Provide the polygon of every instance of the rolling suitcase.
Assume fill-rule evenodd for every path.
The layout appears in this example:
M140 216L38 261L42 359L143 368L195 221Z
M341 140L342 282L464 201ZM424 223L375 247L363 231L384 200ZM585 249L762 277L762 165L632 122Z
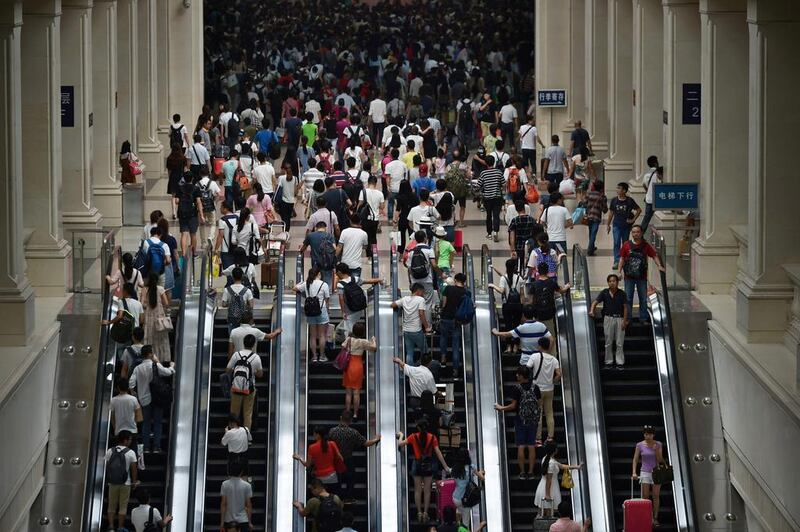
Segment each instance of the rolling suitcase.
M455 232L454 245L455 249L459 252L461 252L463 245L463 230L459 229L456 229Z
M436 499L437 511L439 519L443 519L443 513L445 508L450 507L455 508L455 505L453 501L453 495L456 485L455 480L451 479L436 481L435 483L437 492Z
M652 532L652 520L653 514L652 502L650 499L638 498L633 498L634 484L633 478L631 481L631 498L623 502L624 522L624 532Z
M278 261L268 261L260 264L261 272L261 279L260 284L261 288L272 287L276 286L278 279Z

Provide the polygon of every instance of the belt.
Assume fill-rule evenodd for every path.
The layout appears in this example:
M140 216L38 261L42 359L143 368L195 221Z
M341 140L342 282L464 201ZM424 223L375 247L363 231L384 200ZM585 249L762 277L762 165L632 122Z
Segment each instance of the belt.
M619 318L625 317L623 315L619 314L608 314L604 316L608 317Z

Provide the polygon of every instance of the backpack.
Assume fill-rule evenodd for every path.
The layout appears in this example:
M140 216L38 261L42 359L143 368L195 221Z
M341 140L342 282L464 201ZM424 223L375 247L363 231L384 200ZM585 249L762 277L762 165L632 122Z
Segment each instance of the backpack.
M227 123L227 144L233 148L239 139L240 132L239 119L237 115L234 112L231 117Z
M173 396L172 377L163 377L158 372L156 361L152 361L152 380L150 384L150 390L153 404L162 408L163 409L167 409L171 405Z
M455 313L455 321L460 324L466 324L473 321L475 314L475 306L470 291L466 290Z
M343 291L345 303L348 309L353 312L357 312L366 309L368 304L366 295L364 291L357 283L355 279L351 277L351 281L349 283L345 283Z
M434 437L430 434L422 450L421 457L417 462L417 468L416 470L417 476L428 477L433 475L433 459L432 454L429 449Z
M341 529L341 524L342 510L336 502L333 494L321 499L316 518L315 518L317 527L320 532L334 532Z
M234 225L229 221L232 219L236 220L237 216L233 214L222 216L221 220L224 222L228 229L228 244L229 252L231 252L233 247L237 244L238 240L238 232L234 231Z
M535 393L538 388L537 384L531 383L528 391L520 384L517 385L520 393L520 399L518 405L518 415L523 425L534 426L538 424L541 412L539 401L536 397Z
M491 155L495 157L494 168L503 171L505 168L505 163L503 160L503 156L501 155L496 151L491 154ZM505 153L502 154L505 155Z
M250 395L254 389L254 384L252 380L253 374L252 366L249 361L253 354L252 352L245 357L241 352L237 352L238 358L233 367L231 383L231 393L242 395Z
M106 470L106 480L109 485L124 485L128 479L128 468L125 456L130 449L126 447L120 450L116 446L112 448L111 455L107 461Z
M555 309L554 292L551 286L543 286L543 283L534 282L533 287L533 293L536 317L541 321L544 320L549 320L553 318L555 314Z
M182 147L184 143L184 139L182 134L182 130L184 126L177 128L171 125L170 126L170 140L171 144L176 144Z
M280 158L281 154L281 147L280 142L276 140L276 141L272 142L269 147L268 152L269 157L274 160Z
M196 203L193 196L194 186L187 183L182 183L181 185L177 213L178 218L184 220L196 217L198 213Z
M454 200L453 194L448 191L443 194L436 207L436 208L440 215L442 220L445 221L450 220L453 214Z
M165 255L160 242L157 246L151 239L147 239L148 248L142 271L143 275L149 275L150 273L154 273L160 275L164 273L165 269Z
M128 309L126 299L122 297L122 303L123 307L122 312L122 318L111 326L109 333L110 337L117 343L128 343L131 341L133 329L135 324L135 319Z
M424 279L428 277L430 273L429 258L423 253L423 249L431 249L425 245L418 245L413 249L410 264L410 270L412 278L417 279Z
M648 271L647 257L642 250L643 246L635 247L631 243L630 247L630 251L624 262L623 269L626 278L637 279L646 279Z
M470 184L465 171L461 170L459 162L454 162L449 166L445 175L445 179L447 184L447 188L452 192L455 198L466 198L470 191Z
M253 155L252 142L247 141L249 142L241 142L240 147L241 145L241 150L240 154L241 156L245 156L251 158L251 160L253 159Z
M226 288L230 297L228 304L228 321L230 325L239 326L241 322L241 318L247 308L244 299L244 293L246 289L243 289L238 293L234 291L231 285Z
M154 519L154 508L152 505L149 510L148 520L143 524L143 532L160 532L161 530L159 525Z
M472 106L472 101L464 98L461 102L461 107L458 112L458 124L460 125L462 132L466 126L464 125L471 122Z
M542 252L540 248L534 248L534 252L537 256L538 260L538 263L544 262L548 265L548 269L549 273L556 273L558 267L557 258L554 258L551 253L548 253L546 257Z
M198 187L201 192L201 200L203 208L203 213L210 213L215 211L214 197L211 191L210 185L211 183L210 178L205 185L199 184Z
M144 359L141 355L141 352L137 353L131 346L127 346L123 352L123 353L130 353L131 355L132 363L129 365L128 376L132 375L132 374L136 367L144 361Z
M519 168L509 168L508 189L509 193L513 194L519 192L521 186L519 174Z
M514 278L513 276L510 277L506 277L509 287L509 292L506 298L506 303L513 304L521 304L521 296L516 286L513 282Z
M321 244L319 260L320 269L324 271L331 271L335 267L336 259L336 252L333 238L331 237L323 240L322 244Z
M373 214L372 208L367 199L366 189L362 188L361 190L364 203L359 209L357 213L359 217L360 223L362 225L369 221L369 217Z
M304 312L307 317L316 317L322 315L322 310L320 301L318 296L322 289L322 284L316 294L317 295L311 296L310 293L310 285L309 288L309 295L305 297L304 306Z

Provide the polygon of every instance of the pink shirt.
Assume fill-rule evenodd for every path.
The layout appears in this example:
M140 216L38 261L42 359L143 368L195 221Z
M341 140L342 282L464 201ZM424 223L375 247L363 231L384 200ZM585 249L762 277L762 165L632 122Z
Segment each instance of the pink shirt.
M269 195L265 194L263 200L259 202L256 194L253 195L249 196L246 202L246 206L250 209L252 215L259 226L263 226L267 223L265 215L266 211L272 210L272 202Z

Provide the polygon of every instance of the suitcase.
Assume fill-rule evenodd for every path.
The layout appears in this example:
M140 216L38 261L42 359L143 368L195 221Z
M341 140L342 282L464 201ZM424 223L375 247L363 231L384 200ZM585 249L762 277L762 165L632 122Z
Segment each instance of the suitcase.
M273 261L269 262L265 262L260 265L261 269L261 280L260 284L261 288L272 287L276 286L278 279L278 265L277 261Z
M652 532L652 525L653 511L651 499L633 498L634 484L633 478L631 481L631 498L623 502L624 522L624 532Z
M454 246L457 251L460 252L462 251L463 243L463 230L459 229L455 230Z
M213 160L213 175L218 176L222 175L222 167L225 161L225 159L220 157L214 157Z
M455 508L455 505L453 501L453 495L456 485L455 480L451 479L441 480L435 482L436 489L437 493L436 498L437 511L439 519L443 519L443 515L444 509L450 507Z

